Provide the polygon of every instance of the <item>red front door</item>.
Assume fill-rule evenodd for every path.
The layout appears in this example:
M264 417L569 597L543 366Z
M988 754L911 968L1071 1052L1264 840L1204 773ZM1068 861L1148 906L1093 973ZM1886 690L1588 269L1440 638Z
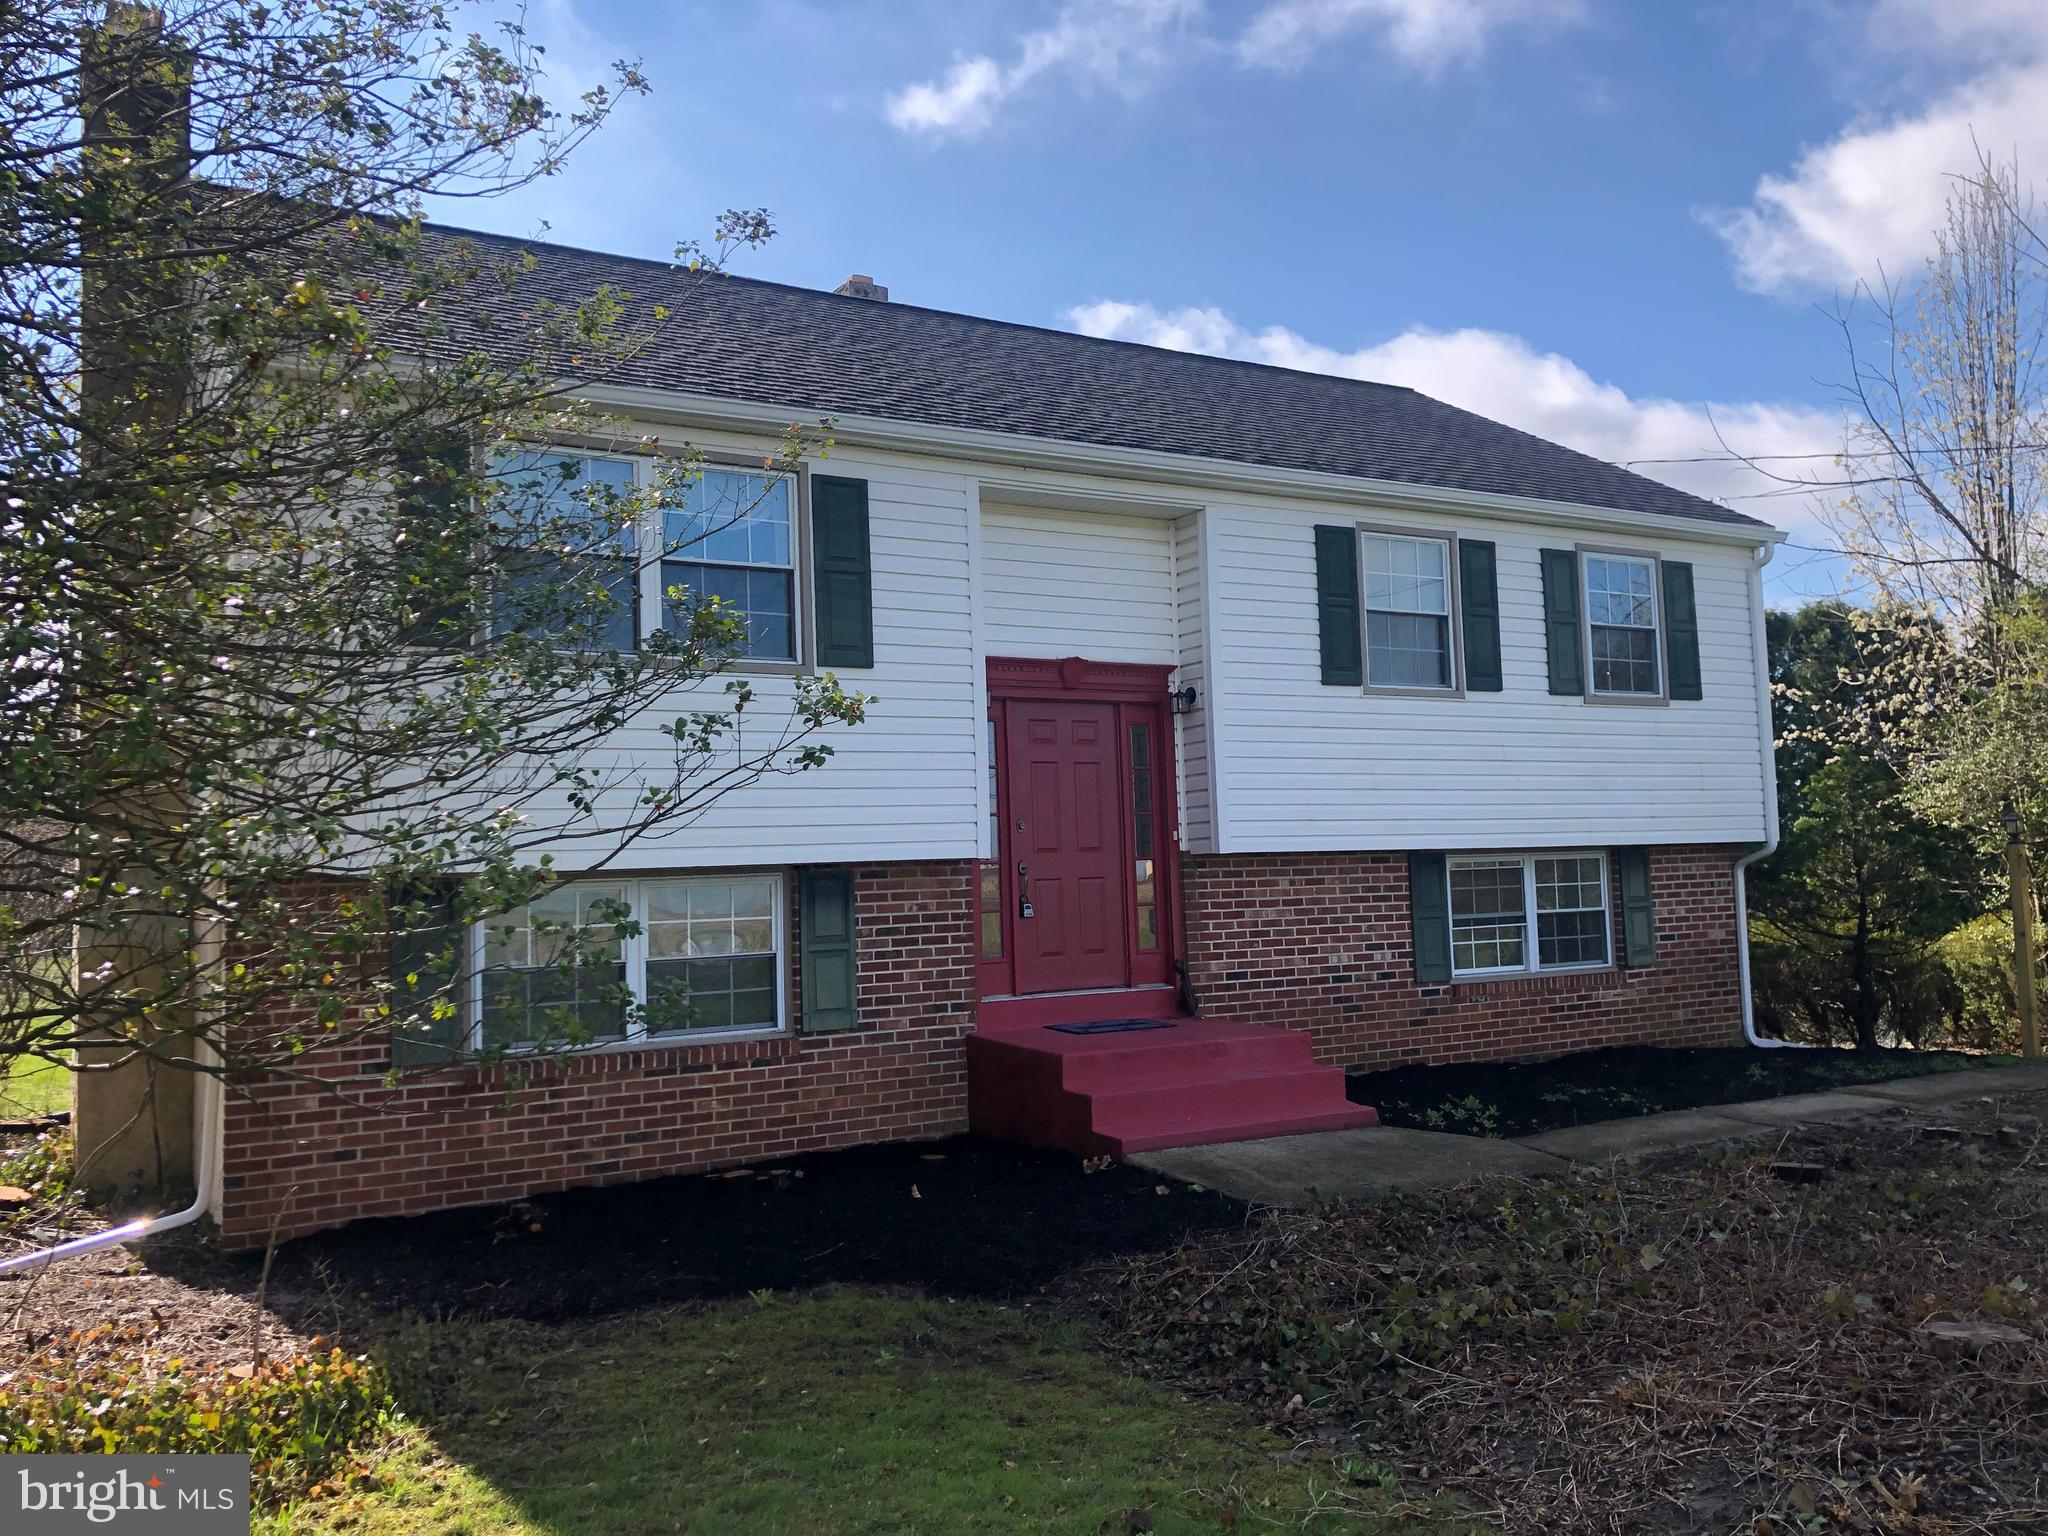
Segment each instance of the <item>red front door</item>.
M1028 993L1125 986L1129 980L1129 887L1116 705L1110 703L1011 701L1005 719L1010 835L1007 840L1019 901L1014 920L1016 991Z

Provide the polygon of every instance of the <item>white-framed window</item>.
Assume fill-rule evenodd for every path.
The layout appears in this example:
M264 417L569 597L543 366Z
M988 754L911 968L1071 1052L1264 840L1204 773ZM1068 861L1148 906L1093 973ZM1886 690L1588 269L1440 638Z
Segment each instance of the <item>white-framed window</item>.
M663 511L660 581L664 622L680 625L683 613L670 594L683 593L691 601L715 596L745 620L746 632L740 655L749 660L794 662L798 656L797 560L796 555L797 494L794 478L708 465L687 488L683 507Z
M580 1045L779 1032L788 1016L784 881L780 874L754 872L574 881L553 887L530 905L477 924L471 931L470 1040L473 1049L511 1052L546 1045Z
M1597 851L1513 855L1454 855L1447 860L1453 974L1467 976L1604 968L1611 963L1611 915L1606 855Z
M1596 696L1658 698L1663 694L1662 648L1660 643L1657 565L1653 557L1589 551L1582 554L1586 611L1590 690Z
M509 534L500 557L509 574L511 620L543 632L562 627L517 608L518 587L558 580L564 554L591 560L614 601L598 622L585 620L579 642L603 649L633 650L644 633L686 626L689 607L712 598L735 613L745 626L737 661L795 665L803 656L798 582L802 500L798 475L706 464L681 487L680 505L661 505L653 516L634 519L629 502L655 489L659 467L656 459L551 445L507 450L498 456L492 473L499 486L498 516Z
M1448 537L1399 535L1366 529L1360 532L1367 688L1449 690L1456 688L1452 615L1453 587L1451 541Z
M614 650L636 650L641 631L640 535L632 504L643 477L636 459L565 449L536 447L508 450L497 456L491 470L498 490L492 513L502 532L497 558L506 583L495 622L561 638L565 645ZM561 575L570 558L602 584L602 593L566 592Z

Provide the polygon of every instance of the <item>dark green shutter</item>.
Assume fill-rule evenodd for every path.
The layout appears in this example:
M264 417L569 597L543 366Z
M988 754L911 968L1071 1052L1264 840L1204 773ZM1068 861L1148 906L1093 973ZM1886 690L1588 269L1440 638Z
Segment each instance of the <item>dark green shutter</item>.
M465 438L432 434L411 436L399 449L395 475L398 510L397 530L404 538L394 572L407 583L414 617L399 636L401 644L442 649L469 644L474 626L466 589L473 564L466 551L451 547L451 540L468 537L464 509L469 488L471 447Z
M445 1064L460 1057L466 1026L461 996L463 931L455 917L453 891L443 891L413 905L414 910L403 916L394 913L389 957L391 990L389 1001L394 1021L391 1045L391 1065L399 1070ZM443 1017L430 1016L435 1002L454 1005Z
M1656 941L1648 848L1633 847L1620 850L1619 857L1624 922L1625 962L1629 967L1643 967L1655 964Z
M844 1031L857 1027L856 932L855 884L852 872L844 869L812 869L800 874L799 916L804 1030L808 1033Z
M874 656L868 486L865 480L815 475L811 482L815 624L817 629L816 663L827 668L873 668Z
M1692 564L1665 560L1662 564L1662 586L1667 638L1671 698L1675 700L1699 700L1703 697Z
M1583 695L1585 688L1580 616L1580 590L1577 555L1573 550L1541 550L1542 583L1548 660L1549 692L1554 695Z
M1355 529L1345 526L1318 525L1314 529L1321 674L1321 683L1332 686L1363 686L1363 666L1357 545Z
M1451 932L1446 856L1441 853L1410 853L1409 862L1412 942L1416 979L1422 983L1442 983L1451 980Z
M1458 543L1464 686L1468 691L1503 691L1501 646L1495 546L1492 542L1460 539Z

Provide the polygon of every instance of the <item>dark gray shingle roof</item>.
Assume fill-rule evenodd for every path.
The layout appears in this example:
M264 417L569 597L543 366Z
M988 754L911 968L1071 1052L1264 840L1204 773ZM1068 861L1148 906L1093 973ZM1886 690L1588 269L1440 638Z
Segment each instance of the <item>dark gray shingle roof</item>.
M1457 490L1560 501L1762 528L1766 525L1715 503L1405 388L1219 358L738 277L696 275L667 264L430 225L429 241L472 240L487 263L531 251L535 266L509 284L479 283L479 306L509 331L544 298L573 306L607 283L632 294L631 313L664 302L672 308L644 352L605 374L618 382L767 404L811 415L853 414ZM443 313L462 330L456 305Z

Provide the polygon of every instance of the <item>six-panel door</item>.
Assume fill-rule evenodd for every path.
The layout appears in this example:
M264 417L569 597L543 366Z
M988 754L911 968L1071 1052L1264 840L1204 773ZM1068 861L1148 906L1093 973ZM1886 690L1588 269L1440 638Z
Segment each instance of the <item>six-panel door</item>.
M1016 989L1022 993L1126 986L1129 971L1127 854L1116 706L1108 703L1012 701L1005 722L1010 820L1007 854L1014 865L1020 904L1010 927L1015 936Z

